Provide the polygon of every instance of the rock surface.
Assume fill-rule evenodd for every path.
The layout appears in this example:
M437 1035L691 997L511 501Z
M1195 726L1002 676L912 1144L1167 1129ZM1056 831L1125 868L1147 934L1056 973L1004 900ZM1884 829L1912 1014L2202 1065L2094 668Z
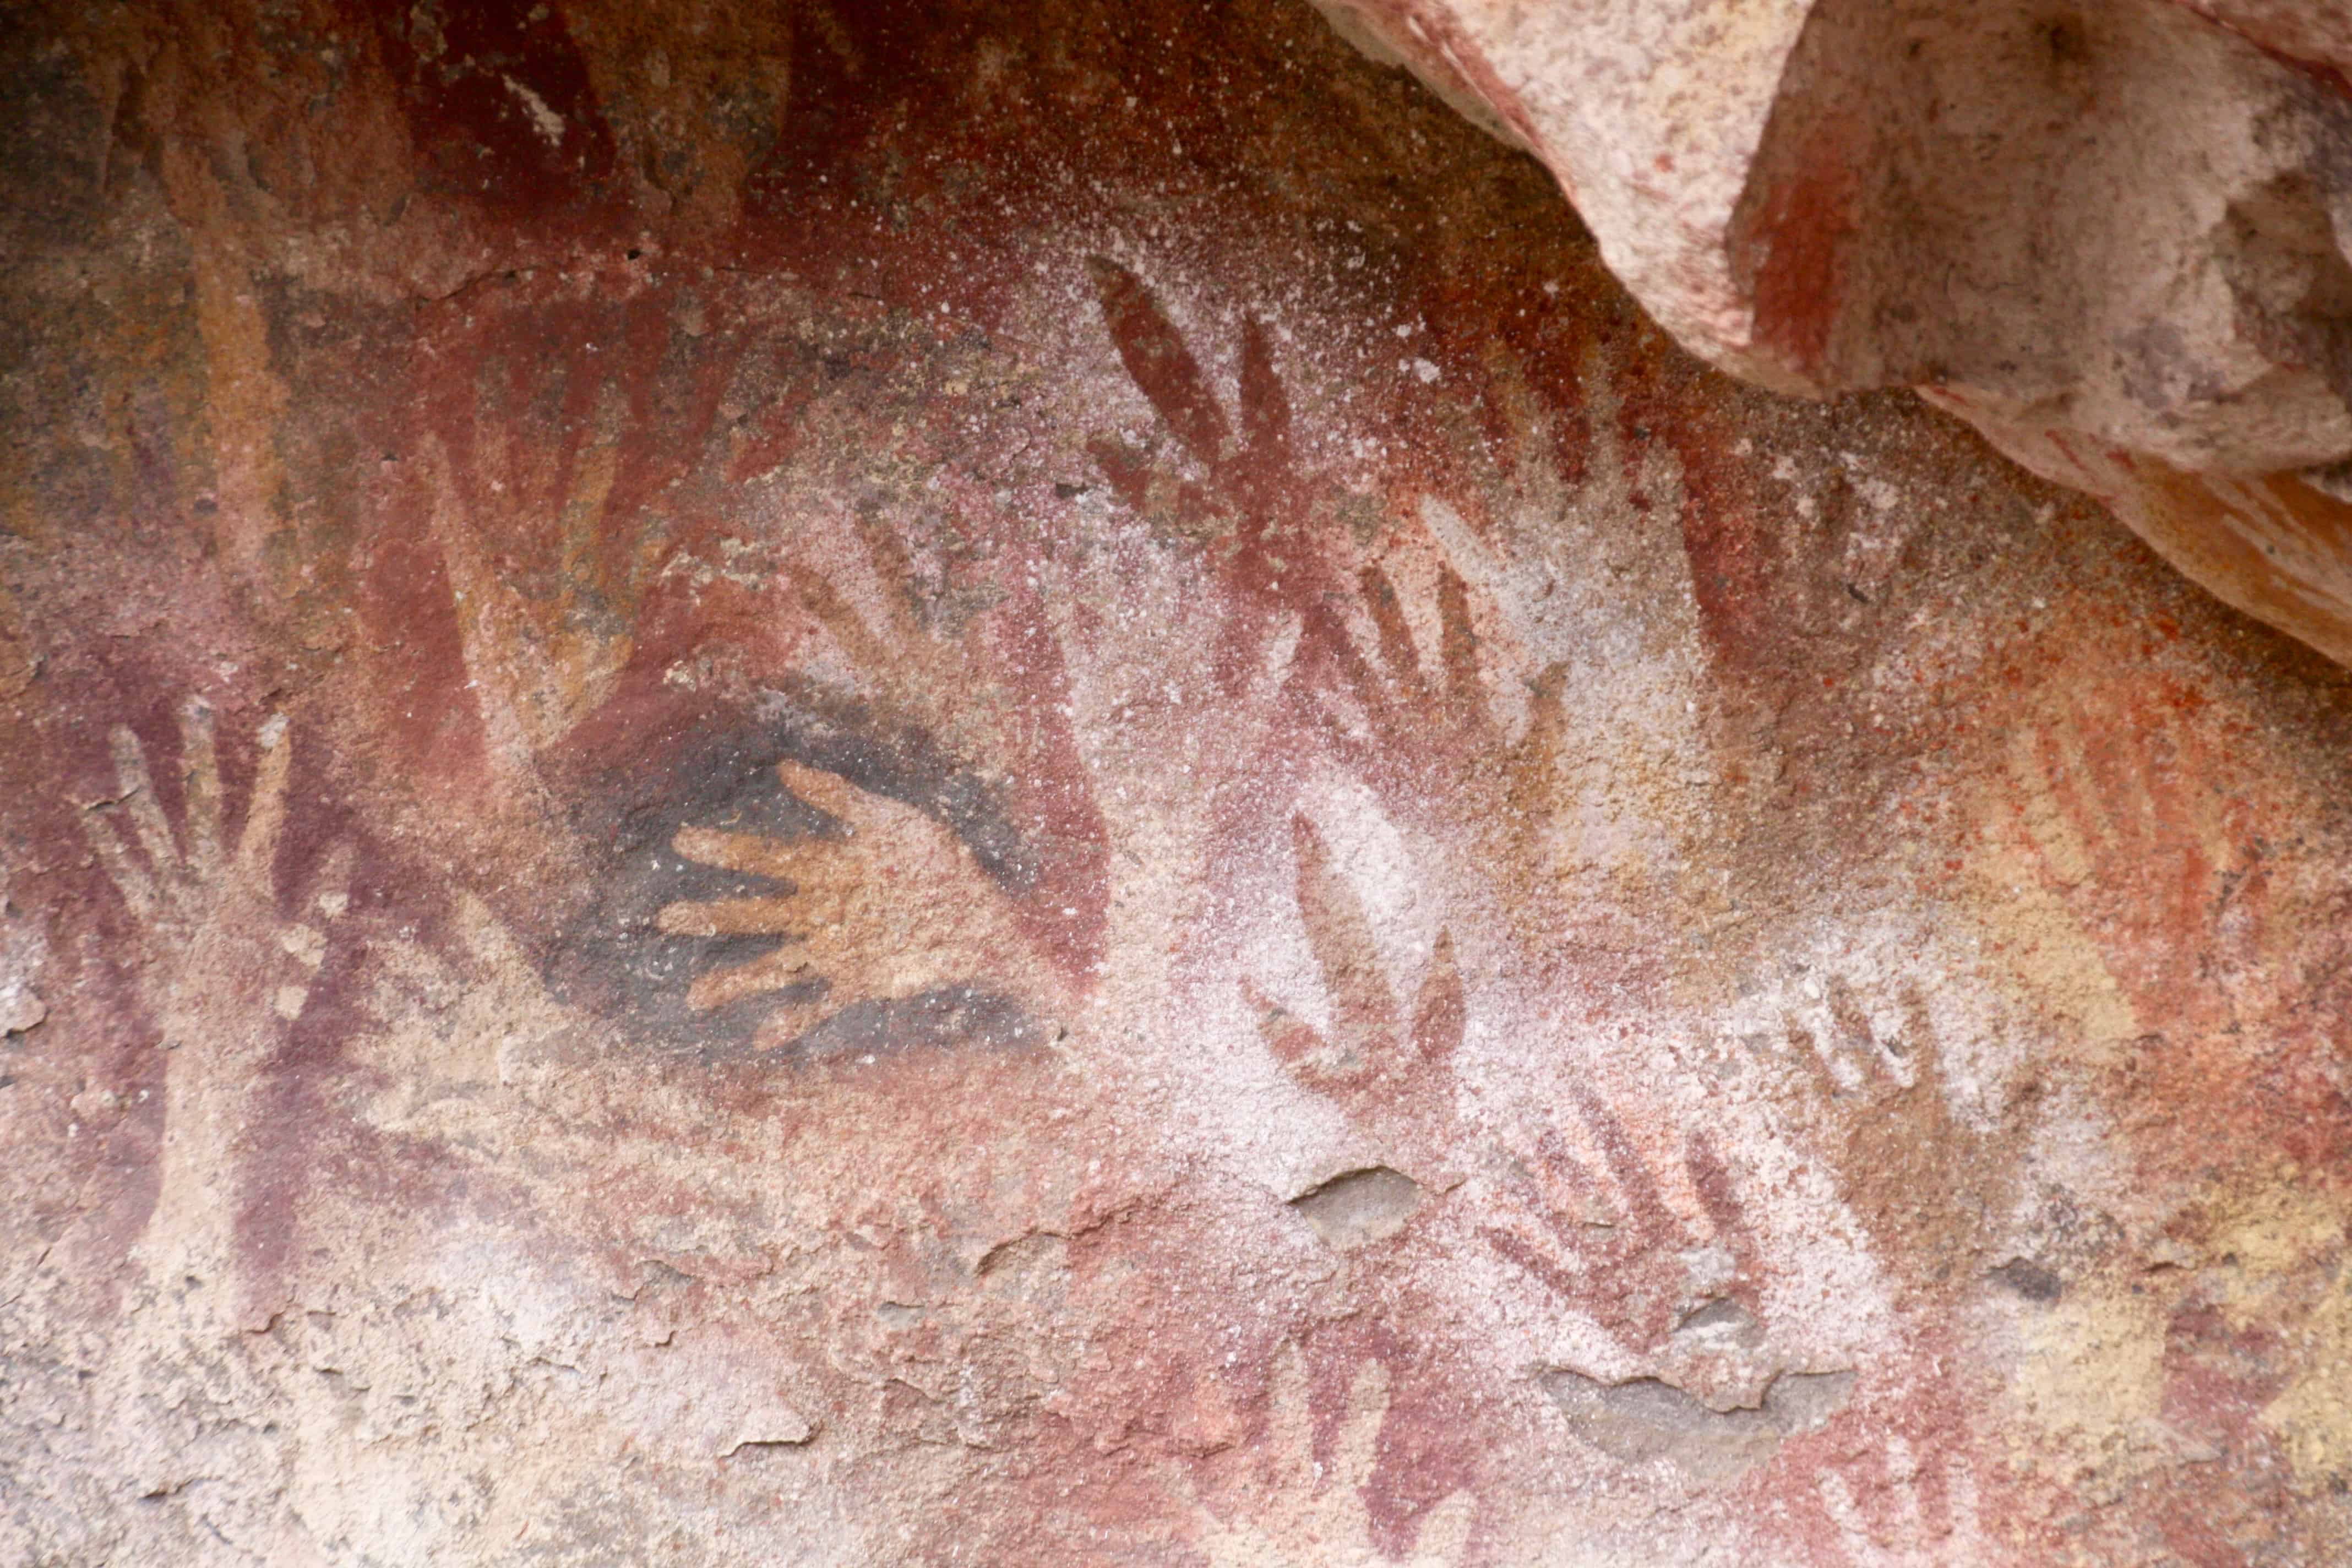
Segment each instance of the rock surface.
M1594 233L1606 263L1681 343L1732 373L1781 390L1816 394L1911 384L1973 423L2014 459L2105 500L2170 560L2229 601L2352 663L2352 495L2336 467L2352 459L2352 14L2326 0L2262 0L2188 7L2172 0L2100 0L2054 8L2037 0L1633 0L1537 6L1492 0L1318 0L1349 37L1371 39L1548 164Z
M0 1561L11 1563L2332 1563L2352 1524L2352 676L2193 591L2091 502L2025 475L1905 393L1796 404L1708 371L1648 322L1541 172L1286 4L187 5L27 12L0 37L5 447L0 492Z

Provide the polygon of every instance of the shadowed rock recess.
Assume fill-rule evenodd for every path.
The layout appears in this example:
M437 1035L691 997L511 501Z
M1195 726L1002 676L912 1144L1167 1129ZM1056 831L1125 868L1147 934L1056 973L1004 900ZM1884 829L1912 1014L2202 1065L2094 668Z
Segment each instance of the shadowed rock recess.
M2352 700L2342 634L2347 354L2345 26L2315 3L1344 5L1347 33L1435 77L1442 98L1295 3L142 0L15 7L0 30L0 1527L6 1564L2043 1565L2337 1565L2352 1537Z

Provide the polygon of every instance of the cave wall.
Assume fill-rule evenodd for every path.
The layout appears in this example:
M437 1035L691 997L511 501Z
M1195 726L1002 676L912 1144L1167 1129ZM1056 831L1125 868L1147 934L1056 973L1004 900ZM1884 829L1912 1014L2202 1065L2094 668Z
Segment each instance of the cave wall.
M2352 1536L2352 675L2187 584L2097 503L2026 473L1905 392L1805 403L1740 384L1689 355L1624 290L1548 174L1292 5L151 4L18 12L5 50L0 613L0 1560L42 1563L2313 1563Z

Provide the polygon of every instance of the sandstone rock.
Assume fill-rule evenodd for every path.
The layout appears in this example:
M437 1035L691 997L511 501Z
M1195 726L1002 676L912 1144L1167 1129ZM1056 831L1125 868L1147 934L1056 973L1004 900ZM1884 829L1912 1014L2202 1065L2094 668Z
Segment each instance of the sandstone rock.
M876 0L828 5L74 0L0 29L0 984L36 986L47 1016L0 1046L0 1563L216 1564L1523 1564L2331 1563L2351 1534L2352 674L2216 605L2089 500L2034 478L1907 393L1794 401L1717 374L1649 322L1543 173L1286 0Z

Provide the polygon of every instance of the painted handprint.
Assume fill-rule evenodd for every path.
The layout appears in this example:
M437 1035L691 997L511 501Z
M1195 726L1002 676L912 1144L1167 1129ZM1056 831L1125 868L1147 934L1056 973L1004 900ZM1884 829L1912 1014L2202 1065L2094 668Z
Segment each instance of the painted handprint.
M1692 1486L1727 1488L1778 1455L1785 1443L1826 1427L1850 1403L1859 1374L1850 1366L1792 1350L1768 1321L1763 1303L1772 1288L1764 1248L1730 1170L1706 1131L1643 1133L1581 1085L1571 1091L1577 1121L1542 1131L1532 1152L1514 1161L1494 1194L1497 1219L1479 1226L1486 1244L1547 1289L1555 1302L1601 1332L1611 1348L1600 1361L1551 1364L1538 1378L1579 1440L1623 1465L1668 1461Z
M1311 819L1302 813L1292 821L1297 910L1328 1005L1329 1029L1321 1031L1245 980L1244 991L1258 1015L1261 1037L1287 1070L1305 1086L1326 1094L1424 1163L1442 1160L1444 1140L1435 1121L1450 1103L1454 1057L1462 1042L1466 1018L1463 984L1450 931L1439 930L1408 1007L1387 970L1364 900Z
M1673 1151L1647 1148L1612 1105L1579 1083L1569 1089L1574 1121L1544 1129L1499 1184L1506 1218L1481 1230L1495 1250L1542 1283L1561 1301L1596 1322L1629 1354L1639 1357L1754 1348L1763 1330L1742 1295L1750 1295L1762 1272L1756 1245L1728 1170L1704 1129L1672 1137ZM1739 1382L1743 1368L1722 1369Z
M1487 458L1493 506L1459 507L1425 491L1379 518L1334 474L1318 469L1296 434L1270 330L1254 318L1242 321L1231 410L1158 295L1128 268L1097 258L1092 274L1118 355L1157 418L1149 437L1098 438L1090 447L1118 500L1157 531L1195 544L1220 582L1211 680L1235 718L1223 758L1236 783L1220 797L1215 874L1250 877L1297 805L1290 790L1328 763L1370 788L1383 811L1446 840L1476 862L1542 866L1600 894L1608 877L1640 876L1675 858L1682 815L1646 807L1686 797L1696 741L1687 731L1696 642L1685 613L1645 612L1636 658L1601 656L1625 647L1625 603L1685 604L1680 551L1639 547L1641 511L1681 489L1681 469L1666 447L1623 440L1612 366L1598 354L1582 370L1593 417L1586 460L1572 482L1559 472L1549 433ZM1567 930L1546 900L1507 900L1499 912L1528 952L1573 945L1582 962L1623 966L1642 945L1598 897ZM1612 587L1584 586L1586 554L1610 561ZM1644 721L1625 723L1627 697ZM1259 678L1278 658L1278 682Z
M772 890L669 902L656 917L666 935L714 939L768 939L777 944L756 957L706 968L688 986L688 1005L698 1011L763 997L776 1004L762 1032L777 1040L792 1038L824 1016L862 1002L905 1000L1005 970L1023 944L1008 898L951 827L899 801L859 788L842 777L787 760L776 764L777 778L791 794L839 824L839 835L785 838L761 832L688 825L678 828L671 846L683 859L755 879Z
M1290 659L1291 685L1325 705L1342 698L1355 712L1324 711L1335 744L1423 766L1433 759L1432 742L1450 750L1489 738L1491 717L1467 585L1434 541L1415 540L1426 553L1436 658L1429 660L1412 626L1421 603L1407 601L1387 561L1369 557L1349 567L1347 530L1331 514L1344 508L1339 486L1301 470L1290 405L1275 364L1272 336L1255 316L1244 321L1240 342L1237 407L1231 418L1181 333L1143 279L1115 261L1096 257L1090 266L1107 326L1125 367L1175 442L1173 463L1116 440L1097 440L1091 449L1114 490L1133 511L1205 549L1230 602L1215 662L1217 682L1230 695L1246 688L1269 643L1295 624L1299 638Z
M644 291L619 301L588 300L539 275L509 273L419 313L419 361L433 368L365 439L383 453L373 485L373 534L357 558L361 613L373 621L383 700L422 778L490 776L488 801L541 832L552 809L539 764L611 694L635 654L662 585L688 588L664 572L702 534L683 501L699 479L718 483L733 426L721 426L719 407L743 368L744 340L681 331L676 296Z
M1265 1568L1269 1565L1349 1568L1454 1568L1466 1562L1476 1503L1466 1490L1444 1498L1421 1517L1411 1544L1402 1555L1382 1551L1369 1492L1379 1467L1381 1436L1390 1411L1389 1369L1377 1359L1365 1359L1354 1372L1328 1461L1318 1458L1308 1370L1297 1346L1286 1346L1276 1359L1269 1398L1269 1421L1246 1506L1228 1511L1194 1496L1195 1545L1214 1568Z
M1034 584L1002 588L952 542L986 526L952 499L915 519L847 507L811 519L785 542L720 538L712 551L681 549L663 574L682 593L742 595L793 651L753 680L742 648L724 642L660 666L654 700L635 691L566 741L589 782L579 819L598 884L560 940L550 974L559 993L612 1016L640 1041L734 1053L798 1044L811 1053L895 1043L1020 1040L1087 984L1101 957L1107 836L1073 737L1061 650Z
M207 1291L209 1316L242 1311L234 1289L236 1227L247 1197L247 1167L265 1152L255 1146L252 1110L258 1083L308 1002L336 923L349 907L349 852L328 854L289 911L281 909L276 885L293 746L287 718L274 715L258 726L255 770L241 821L231 831L211 709L191 702L181 718L184 808L176 832L156 796L146 747L128 727L111 731L116 795L86 813L84 823L98 858L148 940L152 958L148 999L166 1052L164 1126L157 1198L142 1244L152 1282L173 1291Z
M1067 640L1057 633L1035 578L1010 585L980 574L961 545L961 526L943 513L901 522L854 514L836 514L810 528L779 556L777 576L814 622L849 679L796 679L792 684L801 707L842 715L821 722L842 731L881 725L931 759L921 769L933 778L881 793L916 801L963 835L985 870L1019 897L1005 908L1031 953L1055 971L1041 983L1055 987L1082 986L1101 957L1108 834L1074 724ZM977 533L991 525L982 513L995 503L968 497L953 511Z

